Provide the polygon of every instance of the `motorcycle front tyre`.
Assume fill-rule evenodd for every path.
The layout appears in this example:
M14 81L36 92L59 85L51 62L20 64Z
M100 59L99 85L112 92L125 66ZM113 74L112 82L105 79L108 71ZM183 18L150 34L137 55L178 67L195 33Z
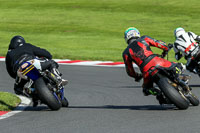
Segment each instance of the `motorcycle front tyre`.
M188 95L190 96L187 96L187 97L192 105L194 106L198 106L199 104L199 99L190 91Z
M61 99L62 107L68 107L69 105L69 104L68 100L64 97L62 101Z

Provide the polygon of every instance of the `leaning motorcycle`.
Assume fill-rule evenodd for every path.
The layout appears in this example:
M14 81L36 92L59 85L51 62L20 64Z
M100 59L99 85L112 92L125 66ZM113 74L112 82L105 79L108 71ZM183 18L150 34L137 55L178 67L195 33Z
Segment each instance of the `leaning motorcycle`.
M195 74L198 74L200 78L200 52L199 48L195 56L193 58L195 59L192 59L193 63L193 64L195 67L195 72L196 70Z
M28 81L24 86L24 95L28 97L35 98L41 102L39 103L43 103L45 104L52 110L59 110L62 106L64 107L68 107L68 101L64 96L64 87L61 82L59 82L54 73L51 72L47 69L42 71L41 68L40 60L36 58L36 59L31 60L23 62L19 69L18 68L17 74L19 77Z
M180 70L177 63L172 63L171 67L169 68L165 68L158 65L152 67L149 71L150 76L153 80L154 83L157 84L157 85L161 91L161 93L157 95L157 98L160 104L173 104L179 109L183 110L188 108L190 103L194 106L198 106L199 104L199 99L192 93L192 89L188 84L190 77L191 76L183 74L182 70Z

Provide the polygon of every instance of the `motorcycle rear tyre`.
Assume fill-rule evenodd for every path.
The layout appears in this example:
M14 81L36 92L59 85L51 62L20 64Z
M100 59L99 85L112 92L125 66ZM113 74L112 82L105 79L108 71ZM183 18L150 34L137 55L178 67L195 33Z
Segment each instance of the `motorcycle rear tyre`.
M56 98L46 85L42 77L38 79L35 81L35 88L38 94L40 99L41 99L41 101L48 105L48 107L52 110L59 110L61 107L62 106L60 101L56 99Z
M167 98L179 109L184 110L188 108L189 107L189 103L187 99L186 101L186 98L179 93L168 81L168 78L164 77L160 77L162 78L158 78L160 79L156 81L156 83L158 86L162 91Z

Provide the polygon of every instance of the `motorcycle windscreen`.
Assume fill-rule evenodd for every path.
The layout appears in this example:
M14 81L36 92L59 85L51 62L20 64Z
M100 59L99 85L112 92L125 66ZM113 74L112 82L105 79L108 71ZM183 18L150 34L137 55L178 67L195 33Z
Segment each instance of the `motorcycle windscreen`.
M40 73L39 72L35 67L35 66L30 63L30 62L26 62L22 65L21 70L22 68L22 74L27 76L34 81L38 79L40 77Z

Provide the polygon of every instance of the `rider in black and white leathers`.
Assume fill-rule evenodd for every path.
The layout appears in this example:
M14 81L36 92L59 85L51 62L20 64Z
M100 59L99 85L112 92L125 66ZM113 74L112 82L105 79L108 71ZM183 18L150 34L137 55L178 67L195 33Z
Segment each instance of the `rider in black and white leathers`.
M200 55L200 48L198 43L196 43L200 41L200 36L199 36L192 32L187 32L182 28L176 28L174 32L174 35L176 39L174 43L174 48L175 56L176 60L182 59L181 58L183 55L187 61L186 68L188 70L192 72L196 73L195 66L195 62L193 61L197 58L196 57Z

